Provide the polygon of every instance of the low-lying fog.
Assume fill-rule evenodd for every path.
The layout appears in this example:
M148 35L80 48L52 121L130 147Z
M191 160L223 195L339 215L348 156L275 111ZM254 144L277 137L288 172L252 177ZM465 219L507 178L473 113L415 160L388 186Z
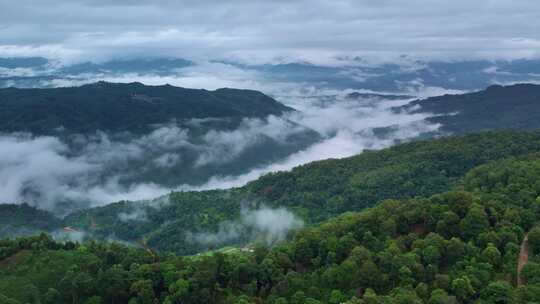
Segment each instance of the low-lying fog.
M174 190L197 190L240 186L268 172L291 169L296 166L321 159L348 157L359 153L365 149L380 149L437 129L437 125L428 124L423 114L395 113L390 108L408 103L411 99L398 100L370 98L351 99L346 96L354 90L341 90L322 88L308 84L263 83L251 80L257 76L234 69L227 73L221 70L213 74L208 71L195 71L189 76L160 78L154 75L132 75L128 80L126 76L108 77L108 81L139 81L150 84L165 83L181 86L203 87L208 84L259 89L281 102L298 110L283 117L270 116L265 119L246 119L234 130L206 129L194 139L191 130L185 127L186 123L165 122L148 134L127 138L98 131L94 134L82 136L68 143L62 137L44 136L34 136L30 134L0 134L0 203L26 203L55 211L101 205L120 200L138 200L154 198ZM270 162L258 160L241 172L227 173L226 168L242 162L243 153L261 144L261 138L271 139L275 143L287 145L291 138L312 129L320 135L314 143ZM179 164L184 168L197 168L212 165L221 169L220 174L206 177L203 182L171 185L144 179L144 174L150 168L161 168L162 172L178 175L187 174L178 169ZM419 87L403 93L425 96L445 93L444 89ZM201 121L186 122L195 126ZM187 158L186 153L197 156ZM96 80L89 77L86 82Z

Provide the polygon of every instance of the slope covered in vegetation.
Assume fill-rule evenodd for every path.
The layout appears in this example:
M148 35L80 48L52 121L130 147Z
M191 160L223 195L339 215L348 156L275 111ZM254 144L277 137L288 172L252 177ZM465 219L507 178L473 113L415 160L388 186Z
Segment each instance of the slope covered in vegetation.
M52 231L61 227L61 219L46 211L34 208L26 204L17 205L7 204L0 204L0 239L20 235L27 235L42 231Z
M159 86L146 86L140 83L121 84L103 82L77 87L43 89L22 89L12 88L0 89L0 132L31 132L35 134L57 134L59 128L70 133L93 133L98 130L115 132L128 131L133 133L148 132L152 124L164 124L174 120L215 117L234 117L238 118L249 117L265 117L269 115L279 115L292 110L268 96L256 91L231 89L220 89L212 91L174 87L169 85Z
M429 121L442 124L441 131L459 134L490 130L512 129L519 130L540 128L540 85L530 84L518 84L507 86L493 85L481 91L466 94L452 95L445 95L412 102L400 109L411 109L415 112L422 112L433 113L438 116L428 118Z
M295 168L290 172L271 173L241 188L196 192L175 192L167 197L152 202L121 202L98 208L79 211L67 217L65 223L104 238L113 237L132 242L143 242L152 248L186 254L229 244L242 244L247 240L239 238L213 244L203 244L190 240L186 233L218 233L223 222L239 219L243 207L258 208L265 206L272 208L285 207L309 223L316 223L347 211L354 211L373 206L377 202L388 198L405 199L420 196L428 196L451 189L467 171L481 164L511 156L517 156L540 151L540 132L505 132L474 134L461 137L451 137L434 140L413 142L378 151L368 151L350 158L320 161Z
M448 191L431 196L399 200L384 200L373 207L360 212L349 212L312 227L298 231L292 239L269 248L258 246L253 251L221 253L189 257L159 255L151 251L126 247L116 244L87 243L80 245L69 242L62 244L56 243L44 235L32 238L1 241L0 249L0 296L6 303L33 302L50 303L310 303L533 303L540 301L540 183L540 154L535 153L491 162L472 169ZM531 257L520 274L525 284L517 288L517 264L521 242L528 231Z

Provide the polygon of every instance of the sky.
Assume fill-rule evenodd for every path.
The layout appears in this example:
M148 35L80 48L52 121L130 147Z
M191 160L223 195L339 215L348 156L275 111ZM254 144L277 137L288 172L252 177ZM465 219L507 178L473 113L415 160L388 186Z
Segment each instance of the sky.
M233 0L229 1L117 0L113 1L95 0L0 0L0 57L39 56L58 59L64 62L95 61L131 57L166 56L200 60L218 59L249 63L306 62L323 65L341 65L359 58L369 62L398 60L403 57L430 60L493 59L537 58L540 54L540 3L536 0L452 0L377 0L311 0L285 1Z

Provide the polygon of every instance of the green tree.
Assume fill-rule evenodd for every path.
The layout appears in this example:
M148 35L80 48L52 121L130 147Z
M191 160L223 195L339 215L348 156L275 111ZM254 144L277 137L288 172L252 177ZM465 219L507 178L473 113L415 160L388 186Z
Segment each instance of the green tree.
M489 222L488 217L485 211L484 207L476 203L474 203L469 209L464 219L460 223L460 229L463 236L467 240L479 235L481 233L485 231L489 228Z
M431 304L458 304L458 303L455 297L451 296L449 296L447 292L445 290L441 289L434 289L436 290L432 291L431 296L428 303Z
M540 254L540 226L537 226L530 230L529 234L528 235L528 243L534 254Z
M85 304L103 304L103 301L101 297L99 296L94 296L90 297L90 298L86 300Z
M288 304L288 303L287 299L283 297L281 297L277 298L274 302L274 304Z
M60 292L57 290L53 288L49 288L45 294L43 296L43 303L46 304L55 304L60 302L61 296Z
M362 263L362 264L359 271L359 276L360 282L363 286L370 287L376 287L379 285L380 277L381 272L380 271L375 263L371 260L367 260Z
M332 304L338 304L344 302L346 299L340 290L335 290L335 289L331 291L329 299L329 303Z
M466 249L467 245L462 241L459 238L453 237L447 242L445 253L445 260L446 264L453 264L462 259L466 253Z
M438 248L434 246L429 246L424 249L422 253L424 260L427 264L438 265L442 255L441 254Z
M454 293L458 298L461 301L466 301L470 299L475 293L475 291L472 286L470 279L466 276L462 276L452 281L452 288L454 292Z
M119 265L115 265L108 269L99 276L99 282L100 288L105 296L106 301L109 303L115 304L124 302L128 302L130 282L129 277L129 273L120 266Z
M486 303L501 304L513 303L512 292L512 286L508 282L504 281L497 281L489 284L480 294L480 298L486 302Z
M304 292L302 291L297 291L292 297L290 303L293 304L304 304L306 297Z
M8 297L1 294L0 295L0 304L21 304L20 302L14 299L8 298Z
M489 243L487 247L483 250L482 255L483 260L488 263L489 263L495 267L496 267L500 266L501 258L501 254L499 250L491 243Z
M370 288L367 288L364 294L363 299L364 300L366 304L380 304L381 302L378 296L374 290Z
M130 291L133 297L135 295L136 303L141 304L152 304L157 301L154 294L153 285L151 280L141 280L132 284Z
M530 284L540 283L540 264L533 262L529 262L523 267L521 275L529 285Z

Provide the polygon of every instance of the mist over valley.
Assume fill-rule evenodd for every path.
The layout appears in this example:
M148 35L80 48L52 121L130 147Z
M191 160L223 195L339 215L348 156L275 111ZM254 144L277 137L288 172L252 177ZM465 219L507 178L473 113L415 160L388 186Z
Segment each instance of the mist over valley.
M428 1L300 0L295 1L43 0L0 1L0 304L207 304L459 304L540 303L540 31L540 4L533 0L503 1Z

